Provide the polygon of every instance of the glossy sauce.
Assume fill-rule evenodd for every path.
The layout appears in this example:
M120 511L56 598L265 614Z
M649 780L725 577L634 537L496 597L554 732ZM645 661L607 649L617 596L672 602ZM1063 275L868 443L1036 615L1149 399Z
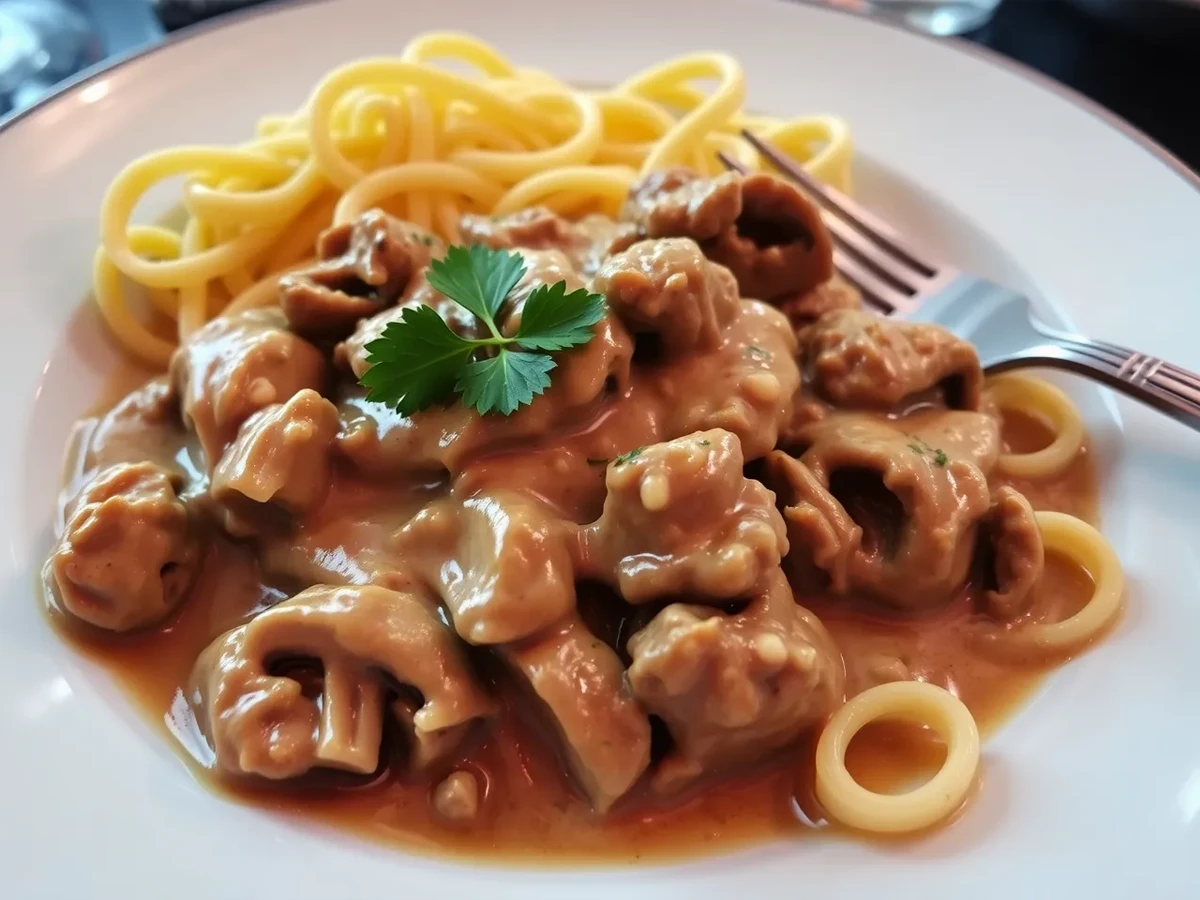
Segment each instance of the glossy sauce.
M444 772L463 767L475 772L486 792L478 819L466 828L449 827L433 813L428 776L408 778L403 772L403 748L390 741L379 773L366 779L325 772L293 784L235 783L214 777L205 767L208 752L183 694L195 658L211 640L287 595L262 583L252 554L224 539L213 542L198 586L179 614L163 628L141 634L111 636L53 619L77 648L108 668L144 714L165 731L192 763L196 778L234 799L387 843L434 852L542 863L569 863L582 858L620 861L704 854L779 837L794 838L829 828L812 793L812 738L748 772L695 787L688 795L663 801L636 790L601 821L574 791L550 742L522 711L506 705L491 729L442 765ZM843 650L852 692L882 680L900 663L910 675L953 689L971 709L986 736L1034 691L1053 664L1027 665L980 654L977 639L980 623L968 592L945 610L918 618L891 616L820 597L798 598L822 619ZM925 730L886 722L869 726L849 745L847 767L867 788L886 792L906 789L930 777L944 759L944 747ZM1086 448L1067 473L1050 483L1012 482L1039 509L1055 508L1095 521L1097 480ZM1091 592L1088 574L1050 553L1031 616L1046 621L1059 620L1084 605ZM1049 434L1037 421L1020 415L1004 421L1005 448L1026 452L1048 444ZM420 505L412 495L398 506ZM510 705L511 691L496 691ZM354 485L341 485L352 500Z

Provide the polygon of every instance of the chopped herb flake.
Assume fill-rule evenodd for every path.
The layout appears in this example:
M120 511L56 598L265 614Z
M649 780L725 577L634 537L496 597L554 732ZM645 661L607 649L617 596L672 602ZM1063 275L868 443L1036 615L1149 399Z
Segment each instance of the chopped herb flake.
M623 454L618 455L614 460L614 465L619 467L636 459L644 452L644 447L639 446Z
M745 349L745 357L757 360L765 360L770 358L770 353L766 350L756 345L748 345Z

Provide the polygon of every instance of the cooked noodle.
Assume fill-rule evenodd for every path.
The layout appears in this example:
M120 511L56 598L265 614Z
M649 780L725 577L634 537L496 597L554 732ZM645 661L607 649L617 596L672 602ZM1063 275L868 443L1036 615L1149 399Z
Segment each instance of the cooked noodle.
M855 696L834 714L820 736L816 754L816 787L818 799L831 815L844 824L865 831L881 833L903 833L930 827L955 812L963 801L974 780L979 761L979 737L974 718L962 701L944 689L925 682L907 681L880 685ZM852 739L866 724L883 719L897 719L928 727L940 735L947 747L946 759L938 773L925 784L903 794L878 794L857 783L845 766L845 754Z
M638 174L677 163L715 172L717 149L732 154L750 169L762 168L758 154L738 133L749 125L799 159L814 175L843 189L848 186L851 143L846 124L829 116L782 120L743 113L744 79L740 63L723 53L692 54L662 63L606 91L576 89L545 73L517 67L484 42L463 35L434 32L414 39L397 58L360 59L332 71L315 88L306 106L291 115L267 115L259 121L254 138L237 147L178 147L150 153L127 166L110 185L101 210L101 246L96 259L95 294L103 318L126 350L146 362L164 367L177 343L222 309L230 296L240 308L265 302L263 284L312 253L316 233L333 222L345 222L380 204L453 243L462 212L508 213L538 202L561 212L590 208L615 212ZM184 176L182 204L189 217L179 233L130 222L140 198L161 180ZM157 312L175 321L176 341L166 339L133 311L120 276L148 290ZM475 70L469 78L440 66L448 61ZM716 78L716 87L708 94L691 83Z
M1008 374L990 379L987 388L989 396L1002 412L1006 410L1019 411L1034 418L1052 430L1055 436L1051 444L1044 448L1030 453L1009 453L1001 455L999 462L1001 470L1013 476L1031 478L1047 478L1060 474L1070 465L1082 448L1085 434L1081 417L1069 397L1057 387L1039 379L1021 375Z

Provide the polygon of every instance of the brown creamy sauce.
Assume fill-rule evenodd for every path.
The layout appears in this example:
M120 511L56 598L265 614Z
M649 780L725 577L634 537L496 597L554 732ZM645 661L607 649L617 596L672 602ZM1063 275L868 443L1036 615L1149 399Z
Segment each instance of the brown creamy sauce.
M379 773L367 778L324 772L289 783L231 782L195 763L196 778L238 800L387 843L434 852L520 861L565 862L580 859L661 859L728 849L773 838L791 838L830 828L812 794L811 740L789 748L751 770L694 786L685 796L662 801L638 787L603 818L572 788L553 746L523 714L519 692L494 691L504 705L489 729L439 764L433 778L405 775L401 765L403 748L387 737ZM221 538L210 545L200 579L183 608L166 625L141 633L112 636L66 623L62 615L51 618L79 650L109 669L137 706L176 746L202 756L206 750L183 694L196 657L215 638L286 596L284 586L263 584L251 552ZM880 656L904 659L913 675L953 689L970 708L986 736L1035 690L1053 664L994 660L978 652L973 643L979 617L966 593L944 610L919 616L885 615L826 597L799 597L828 627L845 657L851 691ZM878 724L867 727L850 745L847 767L864 786L884 792L903 789L935 772L945 751L927 732L909 726ZM1011 481L1037 509L1059 509L1096 522L1096 474L1086 448L1065 474L1050 482ZM379 487L343 478L335 484L332 504L355 510L369 487L375 501L362 527L396 527L439 490L436 482L379 493ZM1039 618L1054 620L1071 614L1091 596L1088 573L1050 553L1033 608ZM429 798L439 776L463 767L477 775L482 789L479 817L466 827L451 827L437 817ZM1002 435L1006 448L1025 452L1049 443L1045 427L1029 417L1008 416ZM483 484L500 475L513 479L513 463L532 474L551 465L534 452L494 467L485 459L472 473ZM309 522L296 544L320 542L319 527ZM111 396L129 388L142 374L123 375ZM317 548L309 557L334 568L339 561ZM489 681L503 677L480 661Z

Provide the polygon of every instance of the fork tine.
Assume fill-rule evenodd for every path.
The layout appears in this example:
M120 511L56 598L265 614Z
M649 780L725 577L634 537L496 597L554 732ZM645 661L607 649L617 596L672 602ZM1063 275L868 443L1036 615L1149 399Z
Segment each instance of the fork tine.
M727 169L738 172L743 175L747 175L749 171L744 165L727 154L723 151L717 151L717 157Z
M872 271L851 255L840 248L834 248L834 265L844 278L851 282L862 292L865 299L886 314L908 311L912 305L911 298L880 278Z
M835 213L909 265L926 278L937 276L938 270L933 264L923 261L918 251L906 243L890 226L836 189L817 181L792 160L771 144L758 137L744 128L741 135L777 168L808 191L827 209Z

